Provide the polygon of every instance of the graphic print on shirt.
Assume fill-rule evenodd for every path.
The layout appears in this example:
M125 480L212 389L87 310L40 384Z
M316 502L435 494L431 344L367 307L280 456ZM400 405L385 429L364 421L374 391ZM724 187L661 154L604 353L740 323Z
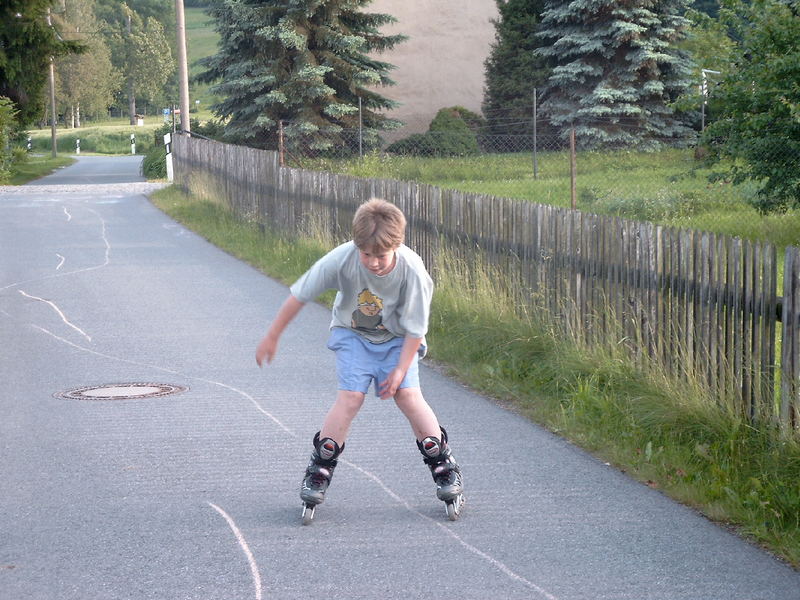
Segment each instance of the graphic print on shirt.
M352 314L352 328L364 331L374 331L386 329L382 322L382 318L383 300L379 297L374 295L368 288L364 288L357 297L357 308Z

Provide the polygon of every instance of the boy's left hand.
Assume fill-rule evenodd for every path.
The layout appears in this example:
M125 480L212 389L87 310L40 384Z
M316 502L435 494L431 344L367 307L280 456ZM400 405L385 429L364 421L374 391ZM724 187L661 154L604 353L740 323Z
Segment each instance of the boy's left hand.
M381 399L388 399L393 397L397 391L405 376L405 374L400 368L396 368L391 371L386 379L379 384L379 395Z

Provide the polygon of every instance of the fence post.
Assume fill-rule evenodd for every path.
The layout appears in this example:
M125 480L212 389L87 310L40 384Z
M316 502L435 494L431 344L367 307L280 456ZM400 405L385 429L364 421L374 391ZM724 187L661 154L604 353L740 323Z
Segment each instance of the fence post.
M571 207L574 211L577 205L576 198L576 172L577 168L576 161L576 150L575 129L573 125L570 130L570 167L571 189Z
M363 121L362 110L362 99L359 95L358 101L359 111L359 122L358 137L359 157L363 159L362 132Z
M283 121L279 119L279 166L283 167L285 166L284 149L284 136Z

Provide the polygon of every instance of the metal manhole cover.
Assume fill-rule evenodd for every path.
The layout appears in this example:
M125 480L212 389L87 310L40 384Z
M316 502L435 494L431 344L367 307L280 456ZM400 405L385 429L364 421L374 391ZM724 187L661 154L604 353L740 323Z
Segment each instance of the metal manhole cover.
M83 387L55 394L58 397L67 399L90 400L121 400L151 398L180 393L189 389L183 386L159 383L118 383Z

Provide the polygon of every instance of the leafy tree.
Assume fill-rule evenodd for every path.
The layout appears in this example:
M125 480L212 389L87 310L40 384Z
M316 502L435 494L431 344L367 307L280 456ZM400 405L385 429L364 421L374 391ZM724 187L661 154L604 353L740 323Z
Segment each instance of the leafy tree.
M78 55L69 55L56 60L56 71L57 87L56 96L61 112L65 114L68 124L73 127L81 125L81 116L104 114L113 99L113 95L120 87L120 74L113 68L109 49L103 37L99 33L99 25L95 17L96 0L70 0L64 4L64 10L52 17L65 39L84 40L86 51Z
M55 29L47 24L47 11L51 4L51 0L4 0L0 5L0 95L9 98L14 104L18 113L16 120L21 129L42 117L48 80L50 58L83 51L81 43L61 40Z
M705 132L704 138L713 150L713 160L734 159L730 173L735 184L751 179L763 184L753 204L764 213L800 205L800 170L797 166L800 155L800 29L800 8L796 2L788 3L775 0L753 0L753 2L728 1L722 8L720 18L729 24L737 38L742 40L735 50L734 66L714 90L716 119Z
M543 89L550 74L550 69L545 58L534 52L543 42L535 36L545 5L545 0L496 0L500 18L493 21L496 32L495 41L492 45L489 57L485 61L485 85L482 111L487 120L489 133L495 135L517 135L532 118L533 88Z
M215 84L210 91L223 99L211 107L215 114L226 121L226 136L259 147L275 147L280 120L287 123L284 134L287 140L319 152L336 145L357 143L345 132L359 127L358 103L361 98L364 139L367 147L379 144L378 132L400 126L377 111L393 107L395 103L373 90L377 86L394 84L388 75L391 65L373 58L368 54L390 49L405 36L383 36L378 28L394 20L390 15L360 12L371 0L216 0L208 11L220 36L220 51L215 55L199 62L207 69L197 79L202 82Z
M708 106L703 107L703 103L709 104L714 101L714 89L720 75L709 73L704 78L702 70L707 69L724 73L731 70L733 57L734 42L728 35L726 25L716 18L712 18L705 13L690 8L685 15L690 22L686 38L677 44L677 47L686 52L692 59L691 77L693 84L673 104L673 109L697 130L701 130L703 117L708 124L713 117L715 112ZM701 88L704 81L706 85L705 94Z
M0 96L0 184L7 182L10 173L9 168L12 161L12 155L10 151L10 138L17 128L17 123L16 119L18 112L14 107L14 103L8 97Z
M109 45L112 52L112 62L115 68L122 73L124 80L124 88L127 93L130 123L135 124L137 98L153 99L163 95L164 88L176 66L164 29L155 17L150 16L143 20L140 15L125 4L120 4L113 21L107 21Z
M555 63L542 108L565 137L570 126L574 125L579 143L586 148L636 146L642 148L658 147L663 139L682 139L691 132L674 117L670 105L689 85L690 63L686 54L673 46L683 37L687 22L683 15L687 0L639 0L622 3L605 0L550 0L544 13L539 34L548 44L536 51Z

